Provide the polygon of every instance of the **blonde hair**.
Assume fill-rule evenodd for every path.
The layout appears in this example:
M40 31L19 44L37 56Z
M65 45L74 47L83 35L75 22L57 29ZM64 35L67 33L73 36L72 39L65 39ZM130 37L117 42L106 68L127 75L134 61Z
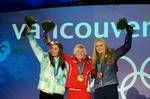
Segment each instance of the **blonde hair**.
M93 67L94 69L97 61L97 60L101 60L100 61L102 65L105 64L110 64L114 62L114 52L113 54L114 50L111 48L109 48L106 42L103 38L98 38L100 39L95 40L93 48L93 52L92 59ZM104 51L100 56L97 52L96 49L96 43L98 42L102 42L100 43L104 44Z
M84 53L86 56L86 49L85 45L80 44L76 44L73 50L73 54L74 54L80 49L84 49Z

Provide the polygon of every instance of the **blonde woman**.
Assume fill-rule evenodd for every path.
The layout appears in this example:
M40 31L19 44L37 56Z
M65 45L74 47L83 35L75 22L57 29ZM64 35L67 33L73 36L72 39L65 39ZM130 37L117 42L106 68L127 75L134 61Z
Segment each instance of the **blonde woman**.
M92 58L93 66L96 72L96 76L94 85L95 91L95 99L118 99L118 94L117 87L118 83L117 72L118 70L117 65L117 61L120 57L124 55L130 50L132 41L132 37L133 29L132 27L128 25L128 27L126 29L127 32L124 45L119 48L115 50L116 49L109 48L105 40L100 38L101 39L97 39L94 44L93 54Z
M86 55L86 48L85 46L81 44L77 44L77 46L76 44L73 51L73 55L71 57L67 57L65 58L69 61L67 61L69 64L69 69L67 78L66 83L66 88L68 88L68 90L67 99L92 99L91 94L91 93L87 91L88 86L88 82L90 78L90 74L92 67L92 62L90 58Z

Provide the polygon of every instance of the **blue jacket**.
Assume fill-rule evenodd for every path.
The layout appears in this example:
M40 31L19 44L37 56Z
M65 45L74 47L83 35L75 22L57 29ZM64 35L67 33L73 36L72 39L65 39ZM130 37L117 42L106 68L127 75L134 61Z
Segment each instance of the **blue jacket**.
M117 61L120 57L124 55L130 50L132 41L132 33L127 33L125 38L125 42L124 45L119 48L115 50L114 51L115 59L113 63L108 65L106 64L105 66L101 66L99 61L96 62L96 71L98 71L97 67L101 68L100 69L100 73L101 71L103 75L101 78L95 78L94 87L95 89L106 86L111 85L118 85L117 71L118 71Z

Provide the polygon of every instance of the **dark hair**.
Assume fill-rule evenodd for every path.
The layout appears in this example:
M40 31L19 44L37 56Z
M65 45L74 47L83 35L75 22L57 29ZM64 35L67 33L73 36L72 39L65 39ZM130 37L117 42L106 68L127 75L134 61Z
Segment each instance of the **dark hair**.
M58 55L59 59L59 67L60 65L63 70L64 68L65 70L66 66L63 53L63 47L61 43L60 42L56 42L55 45L57 45L59 49ZM49 51L49 56L52 66L56 66L54 65L55 63L54 58Z

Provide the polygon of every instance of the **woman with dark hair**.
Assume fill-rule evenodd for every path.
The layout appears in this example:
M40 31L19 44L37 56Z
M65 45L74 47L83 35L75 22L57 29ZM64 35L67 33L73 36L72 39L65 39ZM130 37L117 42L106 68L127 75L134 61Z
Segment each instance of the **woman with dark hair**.
M73 54L74 55L70 56L66 54L64 54L64 58L67 62L68 63L68 67L67 78L65 86L68 90L67 97L67 99L92 99L91 91L90 93L88 90L88 84L90 79L90 75L92 68L92 60L87 56L86 51L87 50L85 46L86 45L80 44L76 44L73 50ZM54 44L53 40L52 42L48 34L46 34L46 38L50 47Z
M40 91L39 99L62 99L64 98L65 86L66 79L67 73L67 64L65 60L64 61L63 52L63 47L61 43L60 42L56 42L52 44L51 43L51 48L48 52L44 52L37 42L33 35L30 33L30 29L28 25L25 28L26 34L28 34L27 37L31 46L33 51L37 58L40 63L40 72L38 88Z
M94 43L93 55L92 58L93 66L96 72L95 83L94 82L95 94L95 99L118 99L118 93L117 88L118 82L117 73L118 69L117 66L117 62L120 57L124 55L129 51L131 47L132 39L133 28L131 26L127 25L126 29L127 33L125 38L125 42L124 45L119 48L115 50L116 49L109 48L105 40L101 38L97 39Z

